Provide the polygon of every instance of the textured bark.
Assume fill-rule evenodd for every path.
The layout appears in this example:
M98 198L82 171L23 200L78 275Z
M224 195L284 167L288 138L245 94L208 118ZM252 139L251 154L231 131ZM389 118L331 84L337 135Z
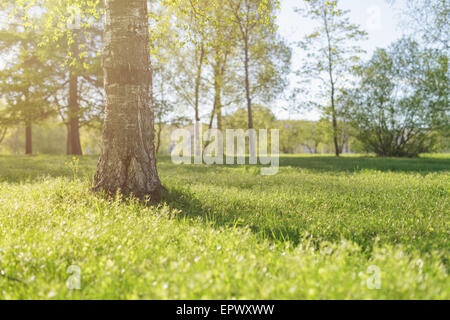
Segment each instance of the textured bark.
M106 115L103 133L102 151L94 180L94 191L103 191L109 194L119 192L125 195L131 194L142 199L148 197L156 201L160 199L162 187L157 173L154 140L154 116L151 104L151 89L152 73L150 61L149 44L147 0L106 0L105 17L105 47L102 55L105 81L106 103Z
M25 150L25 154L27 155L31 155L32 153L32 126L31 124L27 124L26 129L26 135Z

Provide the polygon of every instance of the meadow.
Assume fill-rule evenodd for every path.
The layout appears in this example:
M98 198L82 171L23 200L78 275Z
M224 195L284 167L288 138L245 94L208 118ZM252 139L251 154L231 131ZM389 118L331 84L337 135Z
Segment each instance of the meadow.
M281 157L279 174L272 176L261 176L258 166L173 165L169 157L160 156L158 167L163 184L168 190L162 203L147 205L133 199L109 198L91 193L90 188L97 157L86 156L76 159L60 156L0 156L0 299L450 299L450 281L448 276L450 216L450 155L425 155L412 159L379 158L368 156L347 156L336 158L329 156L297 155ZM79 290L69 290L67 283L74 275L74 270L79 270L81 281Z

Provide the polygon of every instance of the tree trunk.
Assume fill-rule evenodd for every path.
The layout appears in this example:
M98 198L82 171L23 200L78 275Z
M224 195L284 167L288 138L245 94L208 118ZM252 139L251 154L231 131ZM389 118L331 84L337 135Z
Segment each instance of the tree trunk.
M330 81L331 91L331 111L333 131L333 136L335 152L336 157L339 157L340 153L339 145L338 140L338 128L336 111L335 104L335 82L333 74L334 64L332 57L332 53L333 49L331 43L331 39L330 32L326 16L326 10L325 12L324 21L324 25L326 33L328 46L327 48L328 58L328 69Z
M218 77L219 76L217 72L217 67L214 67L214 103L213 108L211 112L211 116L209 118L209 122L208 129L212 129L213 125L214 119L217 113L217 129L221 130L222 126L221 106L222 102L221 101L221 88ZM212 142L208 140L211 138L208 134L207 140L204 146L205 150L206 148Z
M254 129L253 121L252 108L252 104L250 88L249 69L249 53L248 34L244 38L244 52L245 56L244 60L245 74L245 86L247 103L248 115L248 129L250 130ZM254 138L252 134L249 135L250 156L255 158L256 154L256 150Z
M32 150L32 124L30 123L29 122L26 126L26 135L25 150L25 154L27 155L31 155L33 151Z
M151 92L152 72L150 60L147 0L106 0L105 15L105 45L102 57L105 80L106 104L106 115L103 133L102 151L94 179L94 191L103 191L108 194L113 194L119 192L126 196L131 194L141 199L160 200L162 187L157 171L154 140L155 136L154 123L154 115L151 103Z
M331 96L332 104L332 117L333 133L335 152L335 154L338 158L340 155L340 149L338 139L338 129L336 112L335 105L334 93L334 89L333 87Z
M67 155L82 155L82 151L80 139L79 126L79 113L78 90L78 77L72 67L70 68L69 83L69 90L68 113L68 124L67 147ZM74 57L78 57L78 33L74 33L74 41L71 47L71 50Z
M227 62L228 51L226 51L224 56L221 55L219 51L216 51L215 63L214 70L214 88L215 92L213 112L211 116L211 120L213 120L213 116L217 116L217 129L222 130L222 96L223 80L225 73ZM212 122L211 123L210 130L212 127Z
M222 130L222 107L221 102L218 106L217 111L216 109L217 119L217 128L220 130Z
M205 56L205 49L203 44L201 44L199 56L199 61L195 83L195 121L194 128L195 132L194 137L195 141L194 142L194 150L196 158L200 158L202 153L201 138L200 127L201 129L200 118L199 107L200 99L200 95L201 79L203 64Z
M216 64L214 67L214 91L215 93L214 98L213 109L211 113L209 124L209 129L212 129L213 125L214 118L217 114L217 128L221 130L221 116L219 116L219 112L221 109L221 94L222 82L221 77L222 77L219 64L218 55L216 55Z
M157 133L156 150L156 154L158 154L160 149L161 143L161 142L162 124L162 119L159 119L159 121L157 125Z
M0 142L1 144L4 139L6 135L7 131L8 128L3 128L5 129L1 129L0 132Z

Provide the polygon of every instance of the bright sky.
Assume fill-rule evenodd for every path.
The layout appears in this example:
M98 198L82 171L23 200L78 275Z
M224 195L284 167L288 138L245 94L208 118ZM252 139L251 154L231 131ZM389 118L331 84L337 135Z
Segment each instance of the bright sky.
M367 52L366 56L370 56L377 47L386 47L401 36L402 32L398 24L398 12L404 5L404 0L398 0L394 10L385 0L342 0L340 5L343 9L350 10L350 19L352 23L359 24L364 30L368 32L368 40L360 44ZM304 6L304 0L281 0L281 11L278 19L279 31L282 36L290 43L293 49L292 64L293 70L297 69L301 60L303 53L293 44L300 40L312 30L313 26L309 20L294 12L294 7ZM316 113L296 113L281 110L283 106L287 105L286 101L281 100L272 108L280 110L276 112L278 118L283 119L318 119L319 115ZM295 76L291 77L292 85L295 85Z

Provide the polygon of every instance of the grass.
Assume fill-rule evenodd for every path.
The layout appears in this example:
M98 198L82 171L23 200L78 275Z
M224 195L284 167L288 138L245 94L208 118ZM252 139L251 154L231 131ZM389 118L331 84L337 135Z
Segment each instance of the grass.
M282 156L280 172L274 176L261 176L256 166L176 166L166 157L160 157L159 169L163 184L171 191L160 205L147 207L133 200L106 199L90 193L90 183L97 157L82 157L78 162L66 157L48 156L18 157L0 156L0 299L321 299L450 299L450 283L448 275L450 205L450 155L425 155L417 159L388 159L372 157L349 156L338 159L328 156L302 156ZM81 272L81 290L68 290L66 282L72 275L67 268L76 265Z

